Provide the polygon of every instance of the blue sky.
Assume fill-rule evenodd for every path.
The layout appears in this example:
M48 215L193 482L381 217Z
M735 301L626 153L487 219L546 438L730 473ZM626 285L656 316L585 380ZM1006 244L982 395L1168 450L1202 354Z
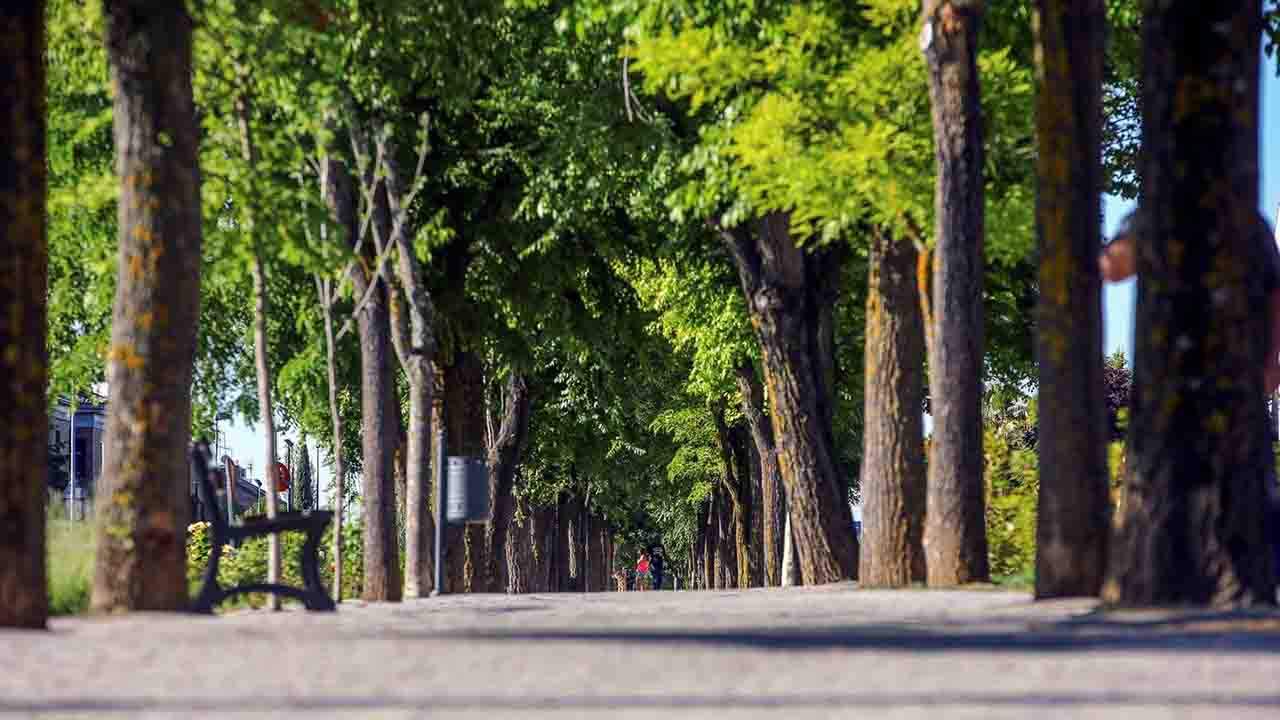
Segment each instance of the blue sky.
M1264 56L1261 61L1260 161L1261 179L1259 199L1261 212L1270 222L1275 220L1277 206L1280 202L1280 84L1276 76L1276 62ZM1118 349L1124 351L1127 357L1133 358L1133 326L1136 291L1136 279L1106 287L1104 291L1104 348L1108 355ZM1133 202L1111 197L1104 197L1105 232L1109 238L1120 221L1134 206Z

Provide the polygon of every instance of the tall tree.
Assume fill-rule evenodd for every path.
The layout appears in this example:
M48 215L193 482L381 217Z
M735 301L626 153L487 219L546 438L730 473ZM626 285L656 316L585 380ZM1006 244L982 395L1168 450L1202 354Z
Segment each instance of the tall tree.
M1102 180L1101 143L1105 8L1102 0L1039 0L1037 34L1039 55L1037 228L1040 246L1038 337L1039 393L1039 481L1035 594L1040 598L1098 594L1105 570L1106 539L1109 531L1109 476L1106 457L1100 277L1097 262L1100 234Z
M802 577L806 585L828 583L856 577L857 541L850 531L851 521L847 487L840 476L832 431L834 367L831 330L840 252L832 248L812 253L798 246L791 235L789 217L784 213L773 213L758 221L756 229L738 226L721 232L739 273L743 292L762 351L774 431Z
M0 160L0 348L0 427L0 548L0 627L45 628L48 612L45 548L45 507L48 450L46 389L48 373L46 338L46 299L48 277L46 144L45 7L44 0L22 0L0 7Z
M344 504L346 466L342 447L343 439L342 416L339 408L336 352L333 323L333 305L335 298L331 279L317 275L315 279L324 321L329 408L332 425L332 441L334 496L333 501L334 523L332 543L332 550L334 563L333 594L336 602L342 602ZM346 216L348 212L342 211L338 216ZM347 217L348 222L354 220Z
M932 291L931 353L929 359L931 410L934 423L929 461L925 539L928 583L935 587L987 580L989 574L985 530L981 402L983 378L984 162L982 115L977 61L979 29L984 3L980 0L924 0L921 41L927 65L937 167L935 197L935 246Z
M763 391L753 364L742 364L736 370L742 413L748 425L758 458L762 492L758 515L762 516L762 552L766 586L781 586L781 566L786 510L784 487L781 476L771 418L765 413Z
M721 456L722 470L720 477L721 488L728 498L731 506L731 522L735 563L734 574L738 587L749 587L750 576L748 539L749 535L748 502L747 493L749 480L743 476L741 465L736 462L734 444L725 416L726 411L724 401L720 399L709 408L715 427Z
M410 209L421 186L423 165L427 153L426 126L422 128L423 137L415 171L411 177L402 167L397 143L388 126L377 131L372 154L379 170L373 176L383 181L381 186L367 191L385 193L389 226L373 223L379 257L394 252L396 258L394 283L388 282L392 346L409 383L409 424L401 451L405 462L405 594L410 597L425 597L431 590L433 524L430 517L431 413L435 380L433 368L435 349L435 312L428 287L425 269L413 243L416 228L410 222Z
M364 572L362 598L369 601L397 601L402 594L394 518L394 480L392 473L394 444L388 440L394 431L386 407L392 391L393 377L390 356L390 317L385 282L375 268L378 258L368 227L373 221L387 226L385 219L360 223L356 183L348 166L334 148L328 148L321 164L321 180L325 202L332 219L357 257L346 267L346 275L359 301L354 311L361 352L361 399L362 489L364 526L363 539ZM365 210L368 214L386 211L376 203Z
M267 478L266 512L267 518L274 518L278 511L277 472L278 460L271 364L268 355L268 315L270 311L266 252L262 238L258 234L256 204L259 194L251 191L246 199L241 217L243 229L252 248L252 269L254 308L253 338L260 419L263 425L264 459L263 475ZM237 66L237 76L241 83L240 92L235 101L235 112L239 130L242 160L247 167L250 187L256 185L258 154L254 141L250 90L247 86L250 74L241 66ZM267 583L279 583L281 563L279 536L274 532L268 536ZM272 594L268 598L269 607L274 610L280 609L279 596Z
M1234 606L1275 603L1275 580L1271 549L1264 534L1268 471L1275 461L1267 438L1263 382L1270 333L1264 277L1272 260L1258 215L1258 151L1260 4L1253 0L1227 0L1215 3L1143 3L1143 147L1141 157L1142 203L1137 220L1137 346L1124 506L1116 526L1103 598L1121 605L1204 604Z
M925 477L922 418L923 390L923 325L919 308L915 269L917 253L914 245L876 229L871 242L866 313L864 391L865 411L861 492L863 511L863 530L859 578L862 585L898 587L925 579L925 560L922 542L925 502Z
M486 556L488 560L488 587L495 592L511 592L512 573L510 560L515 550L510 531L510 525L515 511L513 489L521 455L528 440L531 404L530 390L527 379L523 375L513 372L508 378L503 400L503 419L488 453L487 464L491 484L494 488L493 518L486 528Z
M114 126L118 173L120 177L118 278L108 361L109 405L101 489L97 495L97 552L91 605L100 611L180 609L187 603L185 537L189 507L186 450L190 439L191 389L200 301L201 217L198 136L191 84L192 21L183 4L145 0L106 0L107 48L115 91Z

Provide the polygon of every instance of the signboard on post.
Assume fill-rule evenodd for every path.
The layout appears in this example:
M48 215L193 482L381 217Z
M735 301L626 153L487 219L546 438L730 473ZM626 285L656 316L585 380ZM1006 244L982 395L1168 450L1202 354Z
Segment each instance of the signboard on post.
M450 524L465 523L484 523L491 519L490 497L487 465L481 458L450 456L447 462L447 486L446 519Z

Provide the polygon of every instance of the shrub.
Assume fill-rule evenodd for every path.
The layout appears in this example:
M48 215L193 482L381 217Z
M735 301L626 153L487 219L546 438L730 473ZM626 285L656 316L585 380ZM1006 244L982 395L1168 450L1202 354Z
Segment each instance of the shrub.
M246 541L239 547L224 546L218 576L220 584L226 587L250 583L266 582L268 538L258 537ZM344 526L344 598L358 597L361 591L363 571L362 554L362 528L359 522L346 522ZM193 594L197 592L211 551L211 528L209 523L195 523L188 527L187 558L187 575ZM302 587L301 558L306 535L297 531L281 534L281 582ZM326 590L332 590L333 569L331 534L327 533L318 550L319 569ZM240 599L241 603L254 607L263 606L266 597L256 594Z
M54 507L50 510L47 528L47 580L51 615L67 615L85 612L89 607L94 561L94 532L92 523L84 521L73 523L68 522Z

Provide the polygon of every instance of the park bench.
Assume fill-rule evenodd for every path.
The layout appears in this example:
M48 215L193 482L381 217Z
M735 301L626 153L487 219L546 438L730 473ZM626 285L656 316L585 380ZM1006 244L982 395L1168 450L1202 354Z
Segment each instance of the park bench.
M246 517L241 525L230 525L224 513L214 511L211 523L212 530L211 549L200 592L191 605L192 612L212 613L214 607L233 595L249 593L269 593L298 600L310 611L333 611L337 606L326 592L320 579L318 552L325 530L333 517L329 511L308 511L280 513L274 518L259 516ZM306 532L306 537L300 558L301 572L305 586L301 588L274 583L249 583L227 588L222 587L218 580L219 561L225 545L245 539L289 531ZM210 479L211 454L207 443L201 441L192 444L190 462L192 481L196 484L202 503L211 508L217 508L214 486Z

